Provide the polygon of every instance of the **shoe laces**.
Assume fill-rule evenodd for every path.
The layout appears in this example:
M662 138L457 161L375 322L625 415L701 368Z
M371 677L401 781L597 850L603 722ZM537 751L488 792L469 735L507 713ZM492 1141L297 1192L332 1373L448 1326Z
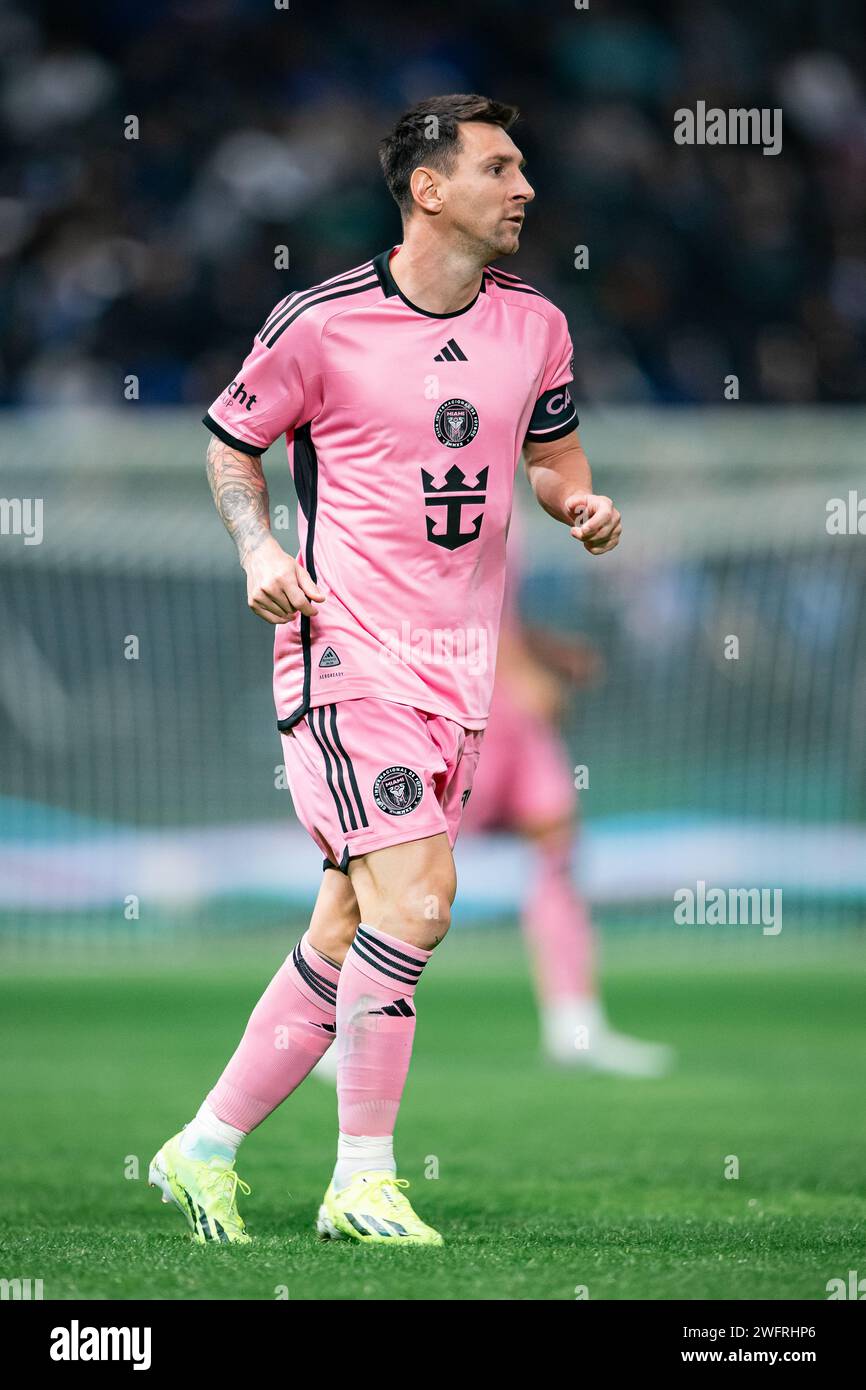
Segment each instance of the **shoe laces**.
M236 1193L238 1186L245 1195L250 1195L251 1187L240 1178L234 1167L217 1165L211 1160L214 1165L210 1170L212 1175L208 1177L202 1185L208 1195L218 1200L226 1201L230 1208L234 1206L236 1199Z
M396 1178L386 1174L372 1181L367 1180L367 1185L375 1193L395 1207L407 1202L408 1199L404 1198L400 1190L394 1196L387 1192L386 1188L405 1189L411 1185L407 1179Z

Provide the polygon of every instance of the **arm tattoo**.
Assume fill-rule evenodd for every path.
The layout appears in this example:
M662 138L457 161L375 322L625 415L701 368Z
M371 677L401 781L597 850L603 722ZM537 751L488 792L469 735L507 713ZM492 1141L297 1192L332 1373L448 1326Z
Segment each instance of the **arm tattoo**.
M207 475L216 506L227 530L234 539L242 565L250 553L270 537L269 503L267 486L260 458L237 451L215 437L210 440L207 455Z

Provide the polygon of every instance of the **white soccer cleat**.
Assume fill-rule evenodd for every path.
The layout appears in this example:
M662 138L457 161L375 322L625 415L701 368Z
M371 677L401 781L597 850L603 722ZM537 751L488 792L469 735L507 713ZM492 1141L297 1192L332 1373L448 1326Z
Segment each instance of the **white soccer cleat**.
M542 1017L542 1035L543 1049L547 1060L557 1065L587 1071L649 1079L663 1077L672 1070L676 1060L675 1050L667 1044L643 1041L615 1031L609 1025L597 1000L561 1004L547 1011Z

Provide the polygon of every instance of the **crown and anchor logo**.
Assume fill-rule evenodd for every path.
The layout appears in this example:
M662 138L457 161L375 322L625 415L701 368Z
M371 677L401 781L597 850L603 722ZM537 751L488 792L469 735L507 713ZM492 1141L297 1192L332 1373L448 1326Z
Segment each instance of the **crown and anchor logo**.
M472 531L463 532L461 528L462 508L469 505L482 506L486 499L488 468L483 468L471 484L467 482L467 475L454 463L446 473L444 483L438 487L433 482L434 475L422 467L421 474L427 509L445 507L445 529L440 533L436 533L437 514L428 514L426 518L428 540L450 550L454 550L478 538L483 520L481 513L474 518Z

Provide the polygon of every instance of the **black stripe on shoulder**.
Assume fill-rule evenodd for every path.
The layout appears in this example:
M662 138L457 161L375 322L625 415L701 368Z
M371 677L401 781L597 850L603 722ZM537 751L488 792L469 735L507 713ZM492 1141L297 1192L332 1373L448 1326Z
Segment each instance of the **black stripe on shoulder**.
M201 420L213 434L228 446L253 456L260 456L268 446L259 446L236 438L223 428L207 411Z
M291 301L296 298L298 292L296 291L291 293L279 302L271 311L266 318L256 336L263 339L268 330L271 325L284 310L288 308Z
M503 272L495 272L488 266L486 272L496 286L500 288L506 289L520 293L524 293L543 298L551 302L542 292L531 287L522 282L510 279L502 279L498 278Z
M368 270L359 275L339 282L326 291L315 289L304 292L296 297L275 316L269 324L266 333L260 336L267 348L271 348L288 326L307 309L329 300L363 292L378 285L378 279L372 271Z
M497 266L488 265L486 269L492 273L497 275L520 283L524 283L520 277L512 272L508 272Z
M290 302L298 302L301 297L305 298L345 283L351 282L351 278L363 273L369 273L372 267L372 260L368 261L328 279L305 290L295 290L278 302L267 316L261 328L256 336L263 339L280 317L290 306Z
M347 282L352 278L364 273L369 273L373 267L372 258L368 260L314 285L309 287L310 292L316 292L337 287L341 283Z

